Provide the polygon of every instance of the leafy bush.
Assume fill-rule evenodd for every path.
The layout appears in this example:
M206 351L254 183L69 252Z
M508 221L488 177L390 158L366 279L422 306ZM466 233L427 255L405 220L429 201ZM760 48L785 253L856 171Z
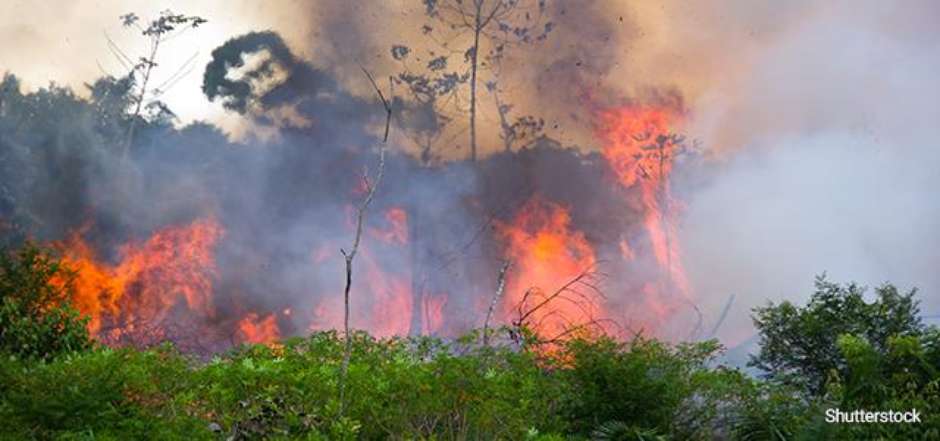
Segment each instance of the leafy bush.
M565 390L562 414L572 433L583 436L594 436L617 428L618 433L636 433L631 439L654 439L656 434L669 434L685 438L709 438L709 433L701 433L700 428L708 428L719 415L717 408L728 396L722 387L741 381L740 372L729 370L712 370L706 365L722 348L714 341L670 346L661 342L638 337L628 342L619 342L606 337L596 340L575 340L566 345L563 357L570 365L559 373L564 377Z
M71 289L67 270L47 252L31 244L27 244L16 251L0 251L0 352L27 358L49 359L59 354L87 349L92 345L86 326L86 322L69 304Z
M762 369L771 380L797 385L815 396L825 393L825 385L832 371L837 370L841 376L845 374L846 365L838 347L837 340L842 334L857 335L865 338L883 355L888 349L890 339L899 336L921 336L925 331L919 313L918 303L914 298L916 290L901 294L894 285L886 284L875 290L876 300L868 304L863 297L865 289L853 283L842 285L828 281L824 275L816 278L816 290L805 307L799 307L787 301L755 309L754 322L760 336L760 352L752 356L749 365Z
M183 436L195 439L208 439L209 432L203 422L186 414L183 407L178 405L179 395L185 395L189 379L185 361L173 352L100 349L83 353L65 355L48 362L35 362L8 359L0 368L0 378L5 386L0 406L0 419L9 423L0 427L0 434L12 438L61 439L178 439Z

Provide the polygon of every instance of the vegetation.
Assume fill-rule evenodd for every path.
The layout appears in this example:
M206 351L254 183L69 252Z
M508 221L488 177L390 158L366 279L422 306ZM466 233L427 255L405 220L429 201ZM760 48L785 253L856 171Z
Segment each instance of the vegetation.
M268 110L295 109L303 121L281 126L284 139L271 150L283 155L259 161L251 149L237 149L213 126L198 123L176 129L172 112L157 100L178 74L158 85L150 78L162 42L173 33L199 26L204 19L167 13L146 24L131 14L121 18L150 42L149 56L135 61L125 57L128 76L102 78L88 85L87 98L55 84L24 94L16 77L6 73L0 82L0 242L0 256L0 440L257 439L683 440L940 439L940 331L921 322L915 291L904 293L888 283L876 289L870 302L861 287L819 279L807 304L769 304L753 311L760 344L750 363L759 376L719 363L723 347L714 340L674 345L641 336L625 341L599 336L558 342L549 352L538 346L529 329L488 329L454 340L425 337L377 339L363 332L320 332L270 345L243 346L205 360L205 354L186 354L169 345L147 348L108 348L92 340L86 322L72 306L71 275L52 252L24 241L26 237L56 238L77 228L88 211L103 230L122 238L198 211L207 203L198 195L218 193L223 218L243 220L242 230L259 249L280 249L284 242L260 237L253 226L269 222L268 212L299 219L310 204L308 189L345 187L343 178L325 171L342 170L347 141L368 138L362 129L373 103L345 93L333 77L296 57L276 32L257 32L234 38L216 49L203 79L205 96L266 126L284 125ZM477 69L488 69L486 88L494 97L506 152L537 138L544 122L528 115L509 119L512 106L500 101L499 70L504 47L542 41L553 25L527 16L517 1L425 2L438 34L470 30L474 41L461 63L436 54L429 63L408 67L410 47L394 45L391 55L404 69L392 81L412 97L411 107L403 105L399 123L421 141L424 164L432 162L432 148L448 120L438 107L467 83L470 90L470 157L476 158ZM829 409L918 410L923 420L917 424L828 424L824 417ZM578 157L559 149L520 153L521 162L538 165L536 154L551 155L566 172L600 177ZM265 270L243 276L260 287L274 286L281 272ZM322 207L344 206L346 196L330 191L315 196ZM389 174L420 175L390 158ZM432 179L422 171L420 185L463 188ZM252 85L284 72L287 77L268 88ZM267 176L263 192L254 192L253 174ZM485 180L501 191L515 181ZM269 260L280 263L297 257L288 252ZM605 195L600 179L587 194ZM165 196L190 192L192 199ZM242 208L249 199L263 205Z
M346 384L347 404L343 412L338 387L346 340L334 330L269 345L243 346L208 360L180 353L169 345L146 349L104 347L93 343L67 300L67 274L51 253L29 245L0 257L0 351L0 421L0 439L498 439L556 440L561 439L645 440L674 439L937 439L940 426L940 332L919 322L914 293L900 294L890 284L877 289L875 302L864 303L861 288L818 280L816 292L805 307L784 303L756 309L755 321L761 336L761 348L751 363L767 369L764 380L715 363L722 349L716 341L672 345L639 336L626 342L604 338L568 340L548 355L525 343L480 345L477 333L451 342L429 337L376 339L363 332L353 333ZM826 424L824 418L826 408L885 410L919 409L921 424Z
M14 252L0 252L0 352L26 359L48 360L59 354L88 349L91 345L85 321L69 304L70 286L66 273L58 261L30 243Z

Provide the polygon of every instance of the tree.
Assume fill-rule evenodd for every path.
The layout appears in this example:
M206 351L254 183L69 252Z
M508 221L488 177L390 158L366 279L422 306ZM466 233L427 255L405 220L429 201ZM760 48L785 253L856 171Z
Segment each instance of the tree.
M135 62L109 40L110 47L115 55L125 66L130 68L129 76L133 78L136 88L132 97L133 109L124 145L122 151L122 157L127 159L133 139L136 123L145 107L153 109L157 114L165 116L169 109L159 101L153 100L148 101L148 94L155 98L177 81L185 74L188 65L194 57L163 82L155 88L150 87L154 68L158 66L157 59L159 50L164 43L189 29L194 28L207 22L203 17L180 15L167 10L144 26L140 25L140 19L135 13L130 13L120 16L123 26L136 28L147 41L148 45L147 56L139 56Z
M475 162L478 156L477 135L478 105L478 81L481 68L487 68L497 65L510 46L544 41L555 26L552 22L543 20L546 12L546 0L537 0L530 3L519 0L474 0L467 2L460 0L423 0L427 17L444 26L443 31L437 31L429 23L422 26L422 33L440 45L443 50L443 55L431 51L432 59L427 68L433 71L435 67L447 65L449 54L463 54L463 68L454 73L458 79L469 80L469 109L470 159ZM469 33L472 37L470 47L464 50L454 50L454 41ZM393 49L393 55L407 54L410 50L407 46L397 45ZM509 110L498 103L497 108ZM489 89L495 93L495 85Z
M448 69L447 56L436 56L420 69L427 69L423 72L409 66L410 48L400 45L394 45L391 50L392 57L401 63L403 69L392 79L396 84L404 86L412 102L407 105L402 102L395 103L402 110L398 113L399 125L404 127L421 150L420 156L423 164L428 165L435 159L433 147L447 125L452 121L453 117L446 114L443 108L446 102L455 100L459 87L468 81L468 74Z
M487 89L493 95L500 123L500 137L503 142L504 152L510 152L518 141L528 144L536 141L542 136L545 123L544 119L529 115L524 115L511 120L510 115L514 106L510 104L503 102L500 97L500 91L496 81L490 81L485 84Z
M352 246L349 251L341 249L345 264L344 309L344 349L339 381L339 389L341 408L342 413L346 408L346 379L352 351L352 342L349 325L350 309L350 295L352 283L353 263L361 242L365 214L373 200L384 173L386 149L392 115L392 107L379 88L371 74L363 68L364 72L380 99L386 114L385 128L379 151L379 160L378 169L373 179L366 173L363 177L366 188L366 195L357 208L356 217L356 228Z
M805 307L797 306L788 301L756 308L753 319L759 333L760 351L749 360L749 366L760 368L771 380L805 388L811 395L820 395L826 391L826 382L833 372L844 378L847 374L847 364L839 348L839 336L848 335L863 338L880 354L886 354L893 339L910 336L918 338L925 335L926 329L919 316L918 301L914 299L916 289L901 294L894 285L886 284L875 289L875 300L869 304L864 298L865 289L854 283L842 285L828 281L823 274L815 280L815 291Z

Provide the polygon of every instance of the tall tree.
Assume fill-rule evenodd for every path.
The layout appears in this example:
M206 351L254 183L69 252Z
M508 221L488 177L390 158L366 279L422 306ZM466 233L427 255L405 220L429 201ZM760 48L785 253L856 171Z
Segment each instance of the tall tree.
M553 23L545 19L547 7L546 0L525 1L521 0L423 0L426 16L434 22L443 25L443 29L437 30L429 23L422 25L422 33L442 48L445 54L433 57L446 63L449 54L463 53L463 68L458 75L468 77L469 89L469 126L470 148L469 158L475 162L478 156L478 142L477 129L479 101L478 96L478 85L481 69L491 66L503 57L507 48L513 45L531 44L545 40L554 27ZM460 50L453 46L465 43L461 37L468 34L473 37L468 49Z
M155 98L184 75L188 65L194 60L194 56L162 83L154 88L151 83L154 70L158 65L157 60L161 45L189 29L195 28L208 21L201 17L176 14L167 10L160 13L158 17L143 25L136 14L130 13L120 16L123 26L136 28L147 41L148 47L146 55L140 57L135 61L129 57L109 39L110 48L117 58L130 69L129 76L134 79L135 90L132 96L133 106L125 140L121 154L124 159L128 157L138 119L145 107L153 107L159 115L164 116L169 112L168 108L157 100L148 100L148 95Z

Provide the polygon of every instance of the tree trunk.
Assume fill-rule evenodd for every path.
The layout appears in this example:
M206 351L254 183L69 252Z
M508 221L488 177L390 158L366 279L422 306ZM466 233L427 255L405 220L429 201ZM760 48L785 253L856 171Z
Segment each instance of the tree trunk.
M409 229L408 236L410 252L411 270L411 282L412 304L411 322L409 328L409 335L414 336L421 335L424 329L424 284L422 280L425 271L424 264L425 259L422 250L422 229L420 224L421 220L415 207L409 205L408 212L408 225Z
M482 1L477 1L476 4L474 34L474 40L471 57L471 82L470 86L471 90L470 105L470 159L475 162L477 159L476 119L476 98L479 44L481 28Z
M150 57L146 60L147 64L139 93L133 114L132 114L122 154L122 159L126 160L129 156L129 152L133 141L136 123L142 109L143 102L146 96L147 87L152 70L155 65L156 54L160 43L159 37L151 37L154 38L151 49Z

